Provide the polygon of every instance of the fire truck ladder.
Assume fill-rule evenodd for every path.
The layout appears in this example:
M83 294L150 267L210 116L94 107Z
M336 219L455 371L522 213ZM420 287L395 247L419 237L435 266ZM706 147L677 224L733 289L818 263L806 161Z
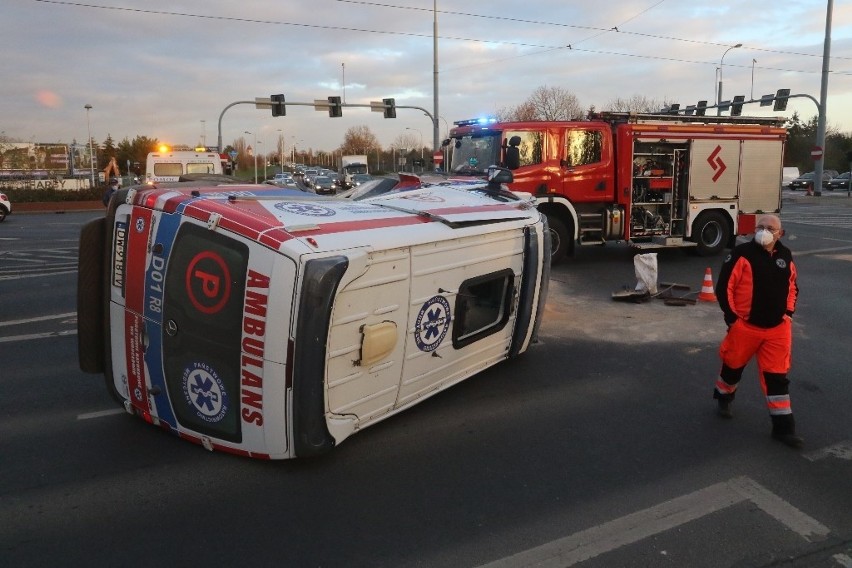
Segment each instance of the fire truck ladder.
M597 117L612 124L621 123L629 123L664 122L699 124L736 125L736 124L772 126L781 127L786 121L784 117L718 116L699 116L679 114L622 112L600 112Z

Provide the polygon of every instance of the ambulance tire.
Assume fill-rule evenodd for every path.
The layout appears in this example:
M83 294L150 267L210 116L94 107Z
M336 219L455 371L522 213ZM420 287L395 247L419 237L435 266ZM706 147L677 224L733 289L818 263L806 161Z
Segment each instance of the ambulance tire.
M5 207L6 206L0 205L0 222L3 222L7 216L8 212Z
M558 217L547 215L547 219L551 237L551 265L555 265L562 261L566 256L569 249L571 238L569 234L568 228L564 222Z
M709 211L700 215L693 228L692 239L697 245L695 252L700 256L711 256L719 254L729 243L732 233L730 225L722 213L714 211Z
M103 255L105 218L99 218L84 225L80 233L78 253L77 308L78 363L82 371L92 373L100 373L104 372L103 267Z

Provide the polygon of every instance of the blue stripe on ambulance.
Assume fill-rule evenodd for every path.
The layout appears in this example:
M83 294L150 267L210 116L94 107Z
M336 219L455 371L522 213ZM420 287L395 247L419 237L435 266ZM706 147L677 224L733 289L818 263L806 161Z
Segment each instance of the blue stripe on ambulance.
M156 413L159 419L167 423L174 429L178 424L169 400L163 365L162 326L163 292L165 284L165 269L181 220L179 215L160 214L157 218L156 230L152 243L151 262L146 272L145 283L146 294L144 308L149 344L144 356L152 387L156 386L161 394L153 398L156 405Z

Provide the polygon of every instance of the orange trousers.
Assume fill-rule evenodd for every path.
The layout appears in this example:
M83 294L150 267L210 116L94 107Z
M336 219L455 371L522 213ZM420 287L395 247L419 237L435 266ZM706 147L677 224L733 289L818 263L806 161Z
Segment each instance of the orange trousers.
M749 361L756 356L761 387L766 398L768 410L772 416L792 413L789 395L789 381L787 377L791 361L792 331L791 318L785 317L783 322L774 328L761 328L750 324L739 318L731 327L721 344L719 352L722 362L720 376L716 383L716 397L729 400L733 399L744 369Z

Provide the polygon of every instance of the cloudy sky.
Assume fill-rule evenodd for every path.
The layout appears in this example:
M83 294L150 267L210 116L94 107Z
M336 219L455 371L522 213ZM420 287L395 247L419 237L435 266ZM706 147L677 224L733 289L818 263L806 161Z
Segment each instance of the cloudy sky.
M3 43L3 79L0 83L0 135L19 141L50 142L86 141L88 103L91 134L99 143L109 134L117 141L142 135L175 144L216 144L220 114L232 103L282 93L288 102L310 102L335 94L354 105L394 96L398 104L433 109L433 0L169 0L1 0L0 33ZM519 104L538 86L558 86L572 91L583 105L603 110L612 99L637 95L688 105L704 98L713 103L721 57L724 99L738 94L758 98L784 87L820 99L827 0L760 2L753 0L465 0L437 0L439 124L442 138L448 123ZM289 148L336 149L348 127L367 125L385 147L402 135L422 137L431 146L432 124L421 111L400 109L394 121L366 108L343 108L344 117L332 119L308 106L288 106L287 117L273 118L269 111L242 104L227 108L221 122L224 145L241 137L273 152L281 136ZM828 124L852 134L852 1L834 1L828 100ZM808 119L817 113L813 101L796 98L787 108ZM772 110L754 105L743 114L768 115Z

